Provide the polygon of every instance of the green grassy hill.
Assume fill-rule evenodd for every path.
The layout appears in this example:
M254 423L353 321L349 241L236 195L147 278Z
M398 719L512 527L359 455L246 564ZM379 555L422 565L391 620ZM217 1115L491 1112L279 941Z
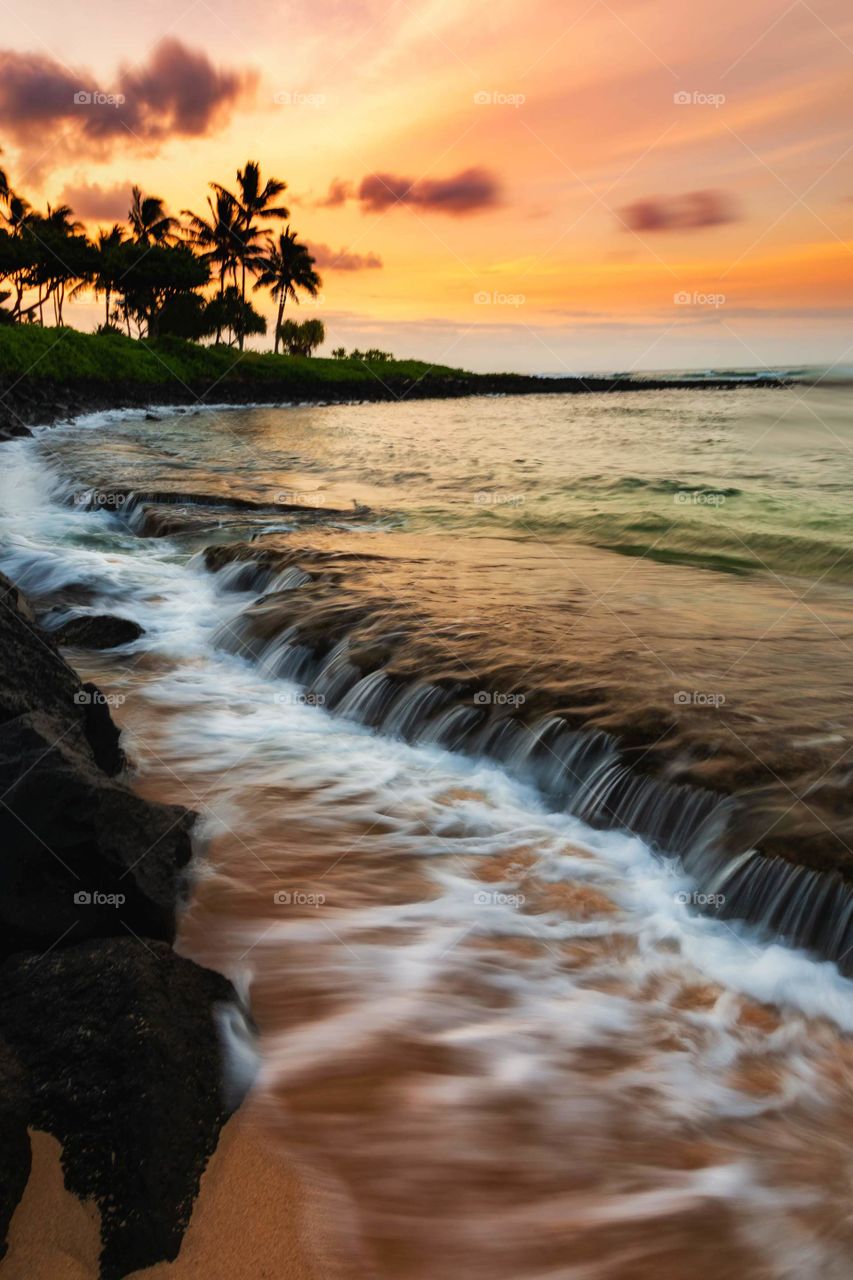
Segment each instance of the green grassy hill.
M417 361L394 361L367 365L359 360L308 358L203 346L170 337L151 342L134 340L123 336L86 334L71 328L45 328L33 326L0 326L0 377L5 383L11 378L37 378L63 384L98 383L129 383L161 388L168 384L183 385L197 393L202 386L245 384L250 383L275 385L277 391L291 383L295 394L309 387L328 386L329 391L362 383L366 390L377 383L401 389L427 377L433 382L477 381L477 375Z

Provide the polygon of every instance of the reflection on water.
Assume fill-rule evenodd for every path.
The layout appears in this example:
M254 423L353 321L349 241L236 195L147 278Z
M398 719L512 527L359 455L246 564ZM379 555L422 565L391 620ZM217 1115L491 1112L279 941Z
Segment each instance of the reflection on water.
M755 569L848 580L853 576L853 531L848 520L853 486L853 421L850 388L819 387L776 390L650 392L643 395L543 397L302 408L288 411L266 410L188 413L153 423L137 420L109 427L107 451L87 458L87 482L125 483L136 489L176 489L285 501L294 499L351 509L353 499L418 530L508 534L515 538L583 541L630 554L739 572ZM69 462L79 458L79 444L71 440ZM58 437L50 448L65 452Z
M436 681L456 698L521 692L524 703L486 709L513 718L557 714L618 738L663 781L732 786L768 805L768 772L796 795L829 769L835 798L807 797L834 845L788 829L788 856L829 856L844 829L848 600L821 560L850 539L837 516L849 477L848 428L822 390L809 393L829 428L799 414L795 443L771 430L789 392L649 396L630 414L617 397L268 411L71 429L6 448L3 567L62 615L70 605L135 617L147 635L125 652L73 657L86 675L128 698L119 710L144 790L199 810L204 861L180 942L186 952L248 979L264 1051L259 1096L281 1149L347 1194L353 1215L336 1223L351 1273L392 1280L564 1280L692 1280L720 1276L844 1280L851 1272L851 986L835 969L696 907L697 882L634 835L586 826L500 757L449 751L435 739L379 732L310 695L311 680L287 678L294 649L326 653L347 636L347 663L403 681ZM718 572L621 556L590 546L608 521L654 521L672 515L664 550L701 544L703 559L723 555L722 530L754 528L812 579ZM118 514L58 502L83 485L148 493ZM263 505L246 511L216 505L224 493ZM819 551L801 555L806 517ZM799 525L780 514L786 485ZM711 689L725 701L675 700ZM308 505L337 509L313 519ZM271 512L274 501L306 510Z

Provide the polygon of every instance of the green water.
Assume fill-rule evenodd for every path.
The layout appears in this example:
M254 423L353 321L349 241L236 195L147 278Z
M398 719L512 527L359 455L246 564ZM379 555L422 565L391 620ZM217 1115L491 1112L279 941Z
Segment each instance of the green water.
M307 503L367 504L385 524L415 532L452 532L466 536L500 535L516 539L585 542L627 556L743 574L780 574L840 581L853 580L853 395L849 388L826 386L717 392L701 389L626 395L542 396L245 410L223 413L207 410L152 422L111 423L100 432L105 476L140 488L170 486L273 500L299 493ZM87 465L100 453L90 433Z

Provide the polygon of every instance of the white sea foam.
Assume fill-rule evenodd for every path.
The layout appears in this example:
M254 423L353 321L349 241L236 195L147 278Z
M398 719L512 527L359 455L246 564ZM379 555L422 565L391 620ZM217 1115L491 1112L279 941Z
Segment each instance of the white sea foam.
M339 999L328 1012L266 1037L259 1087L271 1096L306 1081L333 1061L355 1072L389 1040L411 1037L466 1061L466 1070L409 1077L400 1086L400 1114L417 1127L432 1108L454 1119L460 1141L486 1164L491 1157L483 1118L530 1098L529 1143L541 1138L538 1158L558 1169L563 1151L582 1140L591 1152L614 1125L626 1098L641 1098L667 1129L758 1117L800 1098L815 1100L822 1087L810 1056L812 1018L853 1032L853 987L832 965L757 938L746 926L690 911L691 881L632 835L591 830L568 814L551 811L539 794L495 764L389 738L300 700L281 698L282 682L213 646L216 633L235 616L241 604L169 539L136 539L112 514L62 506L63 481L41 458L37 441L19 441L3 452L0 568L35 594L79 583L93 590L103 606L141 623L146 636L132 649L161 659L138 692L143 705L170 711L163 740L172 768L203 795L202 838L236 832L249 851L263 820L252 797L283 792L280 821L322 832L366 830L373 855L395 867L408 857L426 870L431 893L407 901L365 888L335 897L333 876L321 910L278 914L269 903L266 918L226 920L244 976L254 969L285 984L308 969L333 976ZM834 1266L788 1217L809 1191L769 1189L749 1159L734 1160L688 1172L661 1171L656 1184L602 1196L580 1194L559 1204L562 1220L585 1232L598 1222L615 1226L680 1214L695 1205L722 1201L744 1215L745 1231L781 1277ZM781 1085L770 1097L739 1090L727 1077L744 1050L740 996L781 1007L785 1018L768 1040L781 1066ZM255 1068L255 1048L244 1020L231 1009L219 1018L235 1090L247 1086ZM591 1082L583 1067L589 1054L620 1054L626 1046L648 1046L645 1056ZM720 993L707 1003L674 1016L668 999L691 980L719 984ZM560 888L597 893L612 909L585 914L560 908ZM545 1201L529 1208L525 1230L543 1229L555 1207ZM474 1213L464 1231L483 1248L488 1228ZM685 1044L678 1052L659 1044L661 1019ZM241 893L240 877L230 868L209 873ZM145 735L131 727L127 745L145 759ZM501 878L481 879L478 870L503 858ZM533 883L546 894L543 906L526 901ZM83 428L108 424L115 415L92 415ZM559 1275L598 1276L595 1268L577 1267ZM591 949L582 964L570 949ZM288 863L271 868L286 879Z

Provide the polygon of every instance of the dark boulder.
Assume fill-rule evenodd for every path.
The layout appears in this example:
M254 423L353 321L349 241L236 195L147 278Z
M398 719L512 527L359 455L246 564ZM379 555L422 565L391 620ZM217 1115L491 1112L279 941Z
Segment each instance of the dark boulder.
M59 653L52 638L38 627L27 604L9 582L0 578L0 886L0 956L22 950L74 944L89 936L124 936L129 932L169 940L174 937L176 911L184 895L185 869L190 859L192 815L180 808L146 802L116 777L124 762L106 699L94 685L83 685Z
M74 944L89 936L123 935L129 931L170 941L174 938L176 911L184 896L183 871L192 856L189 834L193 816L181 808L152 804L98 769L71 722L64 731L52 718L33 713L0 725L0 908L0 955L24 949Z
M234 991L225 978L176 955L170 948L191 850L189 832L194 815L179 807L154 804L140 797L119 777L125 763L107 700L94 685L81 683L12 583L0 576L0 958L0 1109L0 1258L11 1217L30 1175L29 1127L47 1131L60 1141L66 1186L81 1199L95 1199L102 1216L101 1280L114 1280L177 1255L201 1177L224 1122L248 1086L244 1064L240 1078L224 1080L218 1021L240 1031Z
M119 731L110 718L107 702L93 684L84 685L59 652L54 641L37 623L29 603L6 577L0 573L0 727L21 715L35 712L55 719L55 736L79 742L83 751L87 742L98 768L109 774L117 774L125 762L119 746Z
M108 702L98 687L90 682L84 682L75 693L75 706L82 708L82 722L83 732L97 767L109 776L114 776L125 767L126 761L120 745L120 732L111 717Z
M29 428L22 423L8 421L0 425L0 443L7 442L14 439L24 437L30 437L32 433Z
M223 1055L217 1021L236 1001L227 979L174 954L165 944L127 937L86 943L40 956L15 956L0 968L0 1031L29 1074L31 1093L29 1124L54 1135L63 1146L62 1164L67 1188L81 1199L95 1198L102 1215L101 1280L114 1280L177 1255L202 1175L224 1123L238 1099L224 1100ZM21 1153L14 1168L20 1181Z
M72 618L52 634L54 639L59 645L99 650L112 648L130 643L144 634L143 628L132 620L109 615L95 615Z

